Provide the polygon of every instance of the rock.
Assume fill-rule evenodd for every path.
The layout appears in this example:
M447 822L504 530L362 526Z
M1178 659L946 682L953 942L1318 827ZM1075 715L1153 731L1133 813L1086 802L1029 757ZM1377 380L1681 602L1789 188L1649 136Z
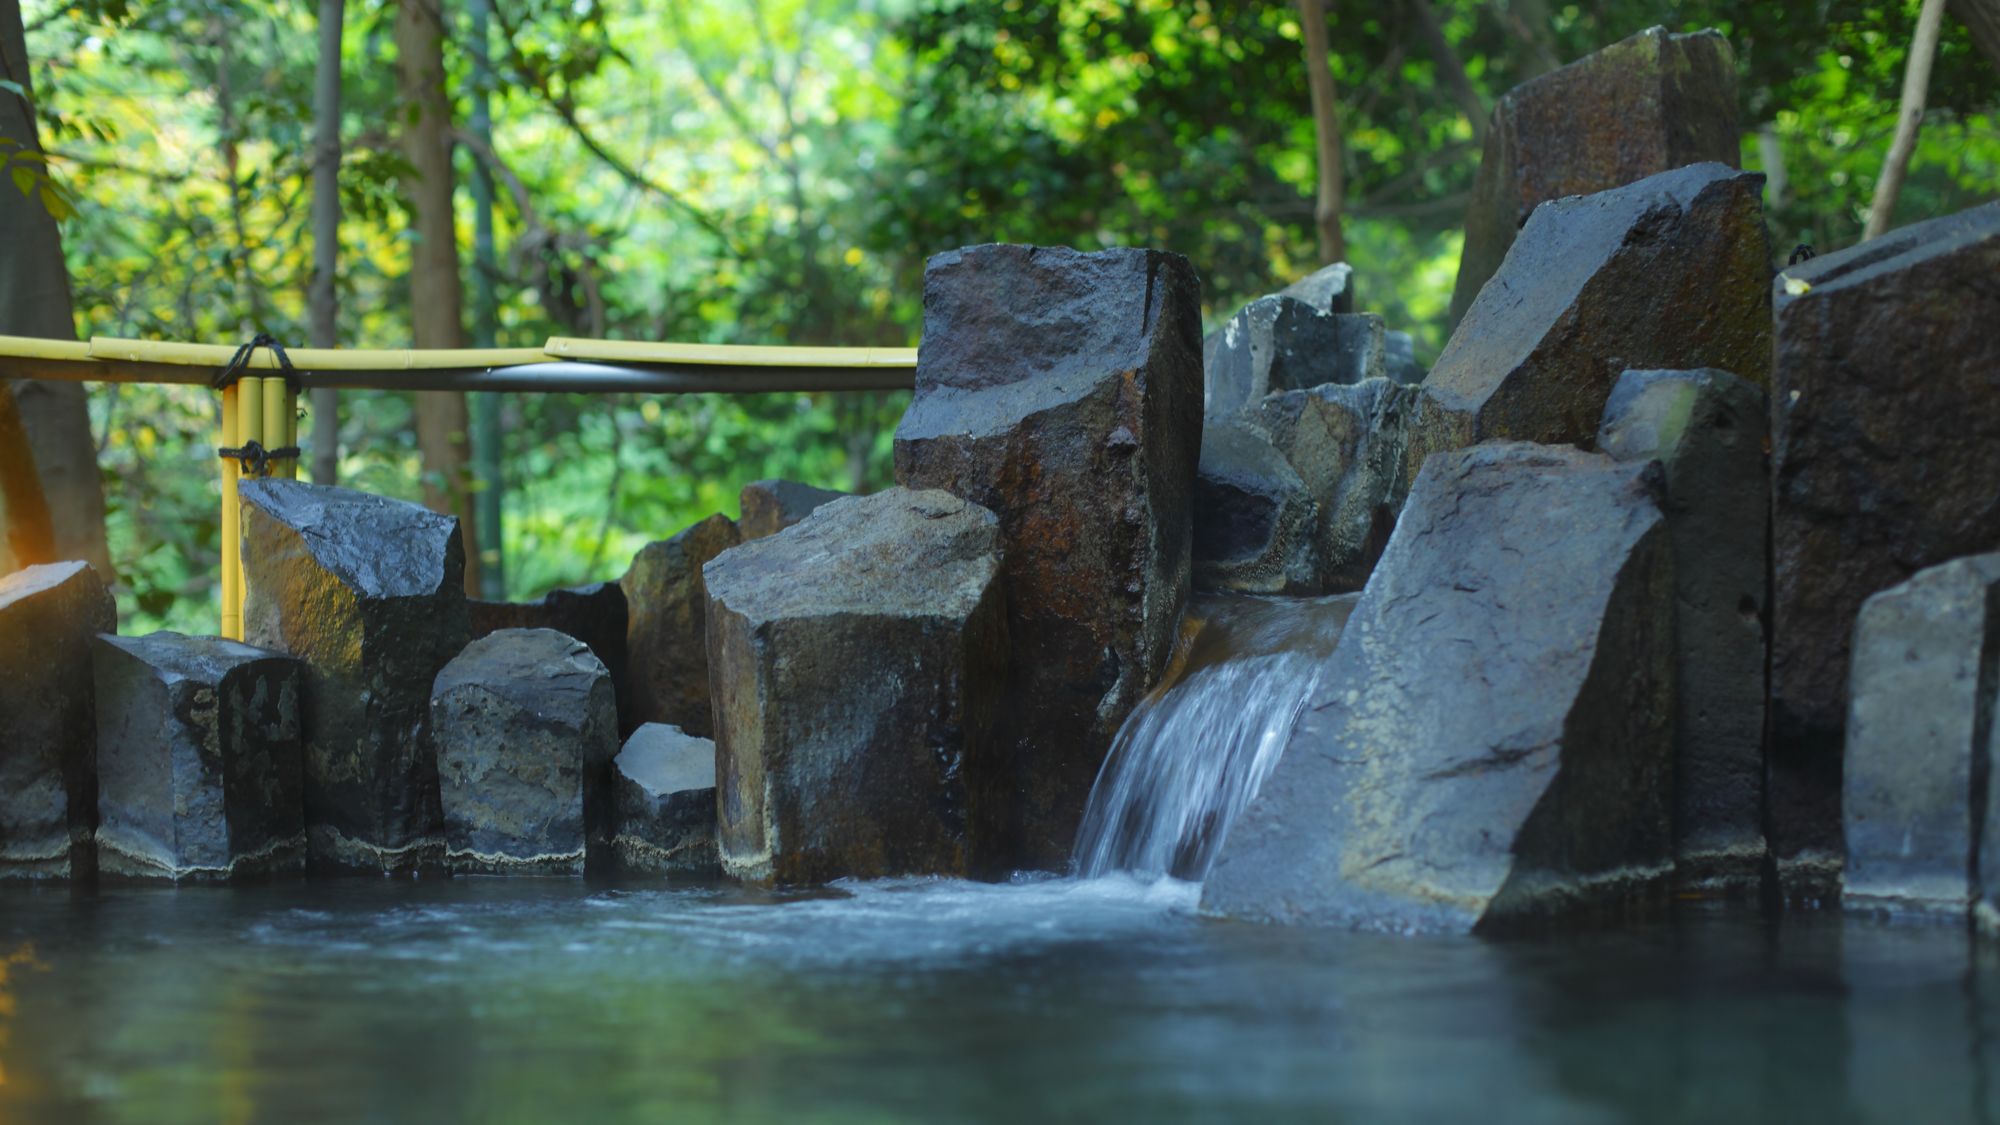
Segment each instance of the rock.
M1491 282L1480 292L1424 382L1412 455L1412 473L1428 453L1500 439L1586 445L1592 440L1614 380L1627 368L1716 368L1734 372L1761 386L1767 382L1770 355L1769 254L1760 205L1762 176L1708 162L1657 175L1620 188L1543 204L1528 221Z
M1417 479L1399 526L1330 658L1276 768L1224 842L1204 887L1203 909L1232 917L1388 929L1493 930L1537 916L1616 901L1658 882L1670 871L1673 691L1671 570L1654 469L1575 450L1508 443L1435 456Z
M1627 372L1620 377L1608 402L1597 446L1620 462L1661 462L1668 536L1674 561L1677 662L1676 837L1677 879L1686 889L1756 890L1766 852L1762 828L1764 699L1766 655L1764 617L1768 604L1768 408L1762 390L1722 370Z
M1994 716L2000 697L2000 553L1965 558L1921 571L1906 582L1871 596L1862 606L1855 626L1844 779L1845 842L1844 905L1855 908L1941 912L1963 918L1975 898L1975 879L1987 878L1980 854L1980 835L1991 800L1987 775Z
M942 488L997 514L1002 530L1013 672L994 746L1003 767L995 799L984 804L994 821L973 825L977 871L991 875L1019 868L1064 869L1092 783L1119 725L1167 667L1190 582L1190 501L1198 463L1202 420L1198 281L1186 259L1164 252L1123 249L1084 254L1069 250L993 245L946 252L930 259L925 282L925 331L912 401L894 438L897 479L909 488Z
M1378 378L1351 385L1329 385L1268 396L1253 416L1274 445L1297 472L1318 508L1312 533L1314 568L1313 590L1335 592L1361 589L1389 538L1408 492L1407 445L1416 389Z
M1540 204L1564 197L1600 192L1690 164L1712 161L1735 166L1739 159L1736 63L1727 41L1715 31L1673 35L1656 26L1512 89L1495 104L1467 214L1465 243L1452 303L1452 322L1462 318L1487 280L1494 275L1521 227Z
M0 579L0 878L87 878L94 874L92 840L97 815L96 740L91 638L116 628L116 605L97 572L82 561L30 566Z
M792 529L724 553L705 567L712 680L716 694L720 858L725 873L752 882L791 884L902 874L964 874L968 868L968 817L973 800L1008 793L976 786L995 772L986 737L1005 674L1006 622L1000 571L1000 527L993 514L943 492L895 489L827 504Z
M409 871L441 862L443 847L435 749L429 731L430 688L438 672L469 640L468 610L463 588L464 551L457 520L416 505L337 488L273 479L242 482L246 641L255 646L297 656L305 663L303 780L309 868L316 871Z
M619 873L631 875L675 874L706 877L718 875L716 760L715 744L711 740L694 737L666 724L646 724L633 734L615 760L612 779L614 835L610 849L610 866Z
M1422 383L1427 371L1416 358L1414 340L1410 333L1401 331L1387 331L1384 338L1384 375L1396 382L1406 384Z
M2000 269L2000 203L1895 231L1875 240L1790 267L1777 279L1773 379L1773 592L1769 833L1789 893L1805 898L1831 893L1841 854L1841 756L1851 630L1863 600L1923 568L2000 547L2000 335L2000 295L1989 281Z
M437 676L431 702L449 866L456 873L582 875L589 845L612 840L611 764L618 751L616 704L612 682L602 662L580 641L549 629L507 629L473 642Z
M1315 578L1312 549L1317 506L1292 466L1258 431L1243 422L1211 421L1204 430L1198 476L1193 495L1193 580L1197 589L1265 593L1312 589Z
M1385 334L1382 319L1376 314L1329 314L1285 295L1261 297L1240 309L1224 327L1204 340L1205 414L1210 419L1230 418L1253 408L1268 393L1332 383L1350 383L1385 374Z
M849 494L781 479L752 481L743 487L739 496L741 538L745 540L761 538L795 525L821 505Z
M700 737L713 733L704 614L706 599L701 570L708 561L743 541L736 523L717 513L664 540L649 544L638 553L620 583L628 605L627 652L629 678L620 684L621 731L629 732L648 722L668 723Z
M1347 263L1341 262L1327 265L1281 290L1278 295L1300 301L1319 311L1332 314L1347 314L1353 312L1354 299L1351 268Z
M588 645L620 687L629 682L629 663L627 655L628 610L623 588L615 581L553 590L534 603L510 603L473 600L468 603L471 635L474 640L504 629L549 629L568 635Z
M137 638L98 636L94 654L99 777L97 846L100 872L116 876L182 882L207 882L305 870L306 842L302 781L303 735L299 714L305 671L296 658L221 639L160 632Z

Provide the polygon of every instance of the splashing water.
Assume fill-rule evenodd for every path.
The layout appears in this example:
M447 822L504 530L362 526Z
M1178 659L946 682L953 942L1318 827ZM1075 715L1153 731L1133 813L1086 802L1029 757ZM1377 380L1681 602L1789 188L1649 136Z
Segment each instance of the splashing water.
M1181 673L1144 700L1123 725L1093 787L1073 858L1078 875L1093 877L1120 870L1200 881L1205 876L1228 829L1278 762L1293 726L1359 595L1318 598L1268 598L1237 595L1206 598L1190 607L1190 617L1200 618Z

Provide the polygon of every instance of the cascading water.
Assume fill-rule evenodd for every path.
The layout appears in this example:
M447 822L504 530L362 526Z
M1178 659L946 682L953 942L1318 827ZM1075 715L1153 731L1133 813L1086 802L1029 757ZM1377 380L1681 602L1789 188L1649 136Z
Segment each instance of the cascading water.
M1273 598L1238 595L1205 598L1190 607L1190 617L1200 619L1180 674L1144 700L1123 725L1093 787L1073 858L1078 875L1090 877L1121 870L1200 881L1204 877L1233 820L1251 800L1283 752L1287 738L1359 596L1350 594L1321 598Z

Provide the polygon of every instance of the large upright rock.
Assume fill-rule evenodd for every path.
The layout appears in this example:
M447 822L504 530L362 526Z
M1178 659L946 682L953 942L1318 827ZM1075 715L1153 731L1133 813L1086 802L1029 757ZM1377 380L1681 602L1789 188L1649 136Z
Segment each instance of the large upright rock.
M629 680L627 652L628 610L623 588L614 581L577 587L554 589L535 602L515 603L473 600L468 603L471 635L474 640L504 629L550 629L584 642L605 666L615 684L622 686Z
M1193 498L1193 579L1197 589L1268 593L1315 590L1314 539L1317 506L1297 472L1260 432L1245 422L1217 420L1206 425Z
M611 764L618 751L616 702L611 680L602 662L581 641L549 629L506 629L471 643L437 675L431 705L449 866L459 873L581 875L590 845L609 845L613 834Z
M694 737L666 724L646 724L633 733L615 759L612 777L612 808L614 831L604 866L619 874L712 877L719 873L717 826L716 748L712 740Z
M1361 589L1388 541L1408 492L1411 469L1406 455L1417 393L1416 388L1379 378L1350 385L1331 385L1270 395L1252 416L1298 474L1317 506L1313 528L1314 590L1334 593Z
M93 871L92 835L97 815L96 740L91 646L94 635L116 629L116 605L97 572L83 561L35 565L0 579L0 878L87 878Z
M1677 650L1676 848L1678 881L1685 887L1726 892L1756 889L1765 855L1762 815L1769 494L1766 442L1768 413L1763 391L1725 371L1626 371L1615 386L1598 435L1598 447L1619 461L1661 463L1668 533L1674 559Z
M1627 368L1720 368L1765 385L1770 358L1769 253L1760 200L1763 176L1705 162L1592 195L1566 198L1536 208L1497 272L1464 317L1422 386L1412 469L1429 453L1499 439L1582 444L1591 442L1615 379Z
M402 501L283 479L241 483L246 580L245 639L252 645L297 656L305 662L303 783L310 867L321 871L405 871L437 863L443 857L435 750L428 725L432 680L469 640L462 537L456 519Z
M1843 801L1846 853L1842 900L1848 908L1935 912L1963 918L1975 898L1975 878L1987 877L1979 842L1992 797L1990 774L1995 712L2000 709L2000 553L1960 559L1919 572L1906 582L1871 596L1862 606L1855 626Z
M747 483L739 492L740 519L738 524L744 541L774 534L798 523L818 507L849 494L782 479L768 479Z
M717 513L666 539L642 547L621 580L628 611L627 642L628 678L619 685L622 731L629 732L648 722L668 723L697 736L708 736L713 730L704 619L706 596L701 570L707 562L743 541L737 524Z
M943 492L895 489L829 503L792 529L724 553L705 568L712 681L716 691L719 833L723 869L736 878L786 885L910 873L964 874L968 868L968 819L980 801L1012 802L1003 773L996 779L988 733L1006 670L1006 620L1000 572L1000 527L993 514Z
M1005 547L1007 603L1014 658L995 748L1003 763L1005 802L988 802L986 822L974 826L980 871L1064 867L1092 783L1119 724L1167 666L1190 579L1190 498L1198 464L1202 413L1198 282L1187 260L1169 253L1123 249L1086 254L1065 250L989 244L932 257L925 282L925 329L913 400L895 435L895 471L905 486L948 490L999 515Z
M162 632L136 638L99 636L95 649L99 792L97 841L100 872L110 875L175 882L208 882L305 869L306 841L302 788L301 663L292 657L221 639Z
M1777 280L1773 382L1774 559L1770 827L1774 851L1791 890L1807 897L1831 891L1840 853L1841 750L1851 630L1862 600L1925 567L2000 547L2000 322L2000 204L1989 204L1789 267Z
M1465 242L1452 304L1452 321L1460 319L1503 259L1519 230L1538 205L1562 197L1600 192L1685 165L1713 161L1736 166L1740 149L1735 59L1727 43L1716 31L1672 35L1656 26L1514 88L1496 102L1468 210Z
M1513 443L1434 456L1417 480L1400 523L1271 776L1226 839L1204 886L1204 909L1235 917L1393 929L1471 930L1616 899L1655 883L1670 871L1673 693L1671 573L1654 469L1575 450Z

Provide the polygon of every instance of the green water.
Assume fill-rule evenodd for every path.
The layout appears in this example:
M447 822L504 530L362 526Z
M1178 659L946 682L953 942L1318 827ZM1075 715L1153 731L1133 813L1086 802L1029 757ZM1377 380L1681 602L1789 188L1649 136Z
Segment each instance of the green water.
M987 886L935 880L866 884L788 899L720 889L605 889L554 881L348 882L226 890L0 891L0 1121L1026 1121L1833 1121L1938 1122L2000 1119L2000 965L1954 928L1895 928L1820 914L1767 923L1754 912L1696 912L1642 928L1510 943L1267 929L1200 919L1189 884L1113 878Z

